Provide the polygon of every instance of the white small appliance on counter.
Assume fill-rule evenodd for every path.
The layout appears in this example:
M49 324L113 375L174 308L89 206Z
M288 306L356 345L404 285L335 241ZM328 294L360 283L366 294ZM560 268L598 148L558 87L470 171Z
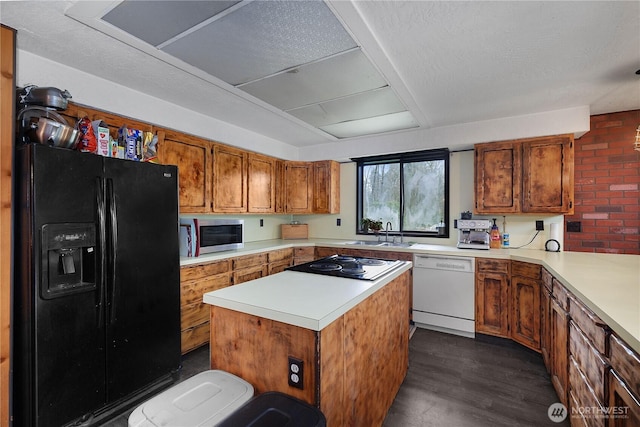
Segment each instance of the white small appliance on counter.
M490 220L484 219L459 219L455 221L455 226L458 230L458 239L457 248L476 249L489 250L490 246L490 232L492 225Z

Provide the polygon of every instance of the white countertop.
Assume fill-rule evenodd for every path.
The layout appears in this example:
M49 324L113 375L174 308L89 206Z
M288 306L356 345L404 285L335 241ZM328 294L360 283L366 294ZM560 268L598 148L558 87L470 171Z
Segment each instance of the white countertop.
M378 290L411 268L412 262L403 262L405 264L374 281L352 279L293 271L286 271L204 294L203 301L209 304L278 321L316 331L320 331Z
M570 252L547 252L542 250L522 249L499 249L483 250L459 249L455 247L439 245L417 244L407 248L345 245L344 240L316 239L308 240L273 240L249 243L241 250L206 255L195 258L181 258L181 265L188 265L271 250L283 249L298 246L320 246L387 251L507 259L539 264L543 266L605 322L624 340L640 354L640 255L630 255ZM287 302L281 310L287 311L292 304ZM267 283L268 276L255 282ZM304 312L298 312L296 316L305 317ZM332 295L328 293L323 297L331 299ZM305 274L305 281L313 274ZM238 285L231 288L243 286Z

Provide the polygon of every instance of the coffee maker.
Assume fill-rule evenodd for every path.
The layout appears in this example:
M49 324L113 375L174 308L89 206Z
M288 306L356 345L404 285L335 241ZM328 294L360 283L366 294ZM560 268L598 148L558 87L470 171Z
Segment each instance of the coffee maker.
M490 239L491 221L486 219L460 219L455 221L455 226L458 230L458 238L457 247L459 248L488 250L490 247Z

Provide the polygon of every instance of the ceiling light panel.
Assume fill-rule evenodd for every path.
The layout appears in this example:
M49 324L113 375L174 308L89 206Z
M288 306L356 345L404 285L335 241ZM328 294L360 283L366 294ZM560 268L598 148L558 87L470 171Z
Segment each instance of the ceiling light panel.
M324 126L341 122L355 120L404 111L407 109L389 86L379 89L370 91L314 105L304 107L287 111L290 114L316 127Z
M313 1L253 1L222 17L164 46L163 51L232 85L236 85L252 81L303 64L321 59L354 48L356 44L333 14L321 0Z
M227 9L240 1L143 1L127 0L120 3L101 19L152 45L157 46Z
M320 129L338 138L347 138L379 133L401 130L418 127L419 125L409 111L402 112L364 119L334 124L320 127Z
M359 48L349 52L303 66L291 72L283 73L239 87L250 94L282 110L286 110L327 101L381 87L388 86L386 82Z

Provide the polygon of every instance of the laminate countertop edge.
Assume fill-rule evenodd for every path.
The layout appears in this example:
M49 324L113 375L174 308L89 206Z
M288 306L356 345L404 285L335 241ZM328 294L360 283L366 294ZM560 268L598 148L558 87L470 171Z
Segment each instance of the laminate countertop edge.
M621 338L638 353L640 353L640 255L630 255L572 252L547 252L543 250L527 249L493 249L489 250L459 249L455 247L440 245L416 244L409 247L395 247L359 246L346 244L346 240L326 239L310 239L306 240L271 240L247 243L243 249L204 255L197 258L181 258L181 265L185 266L205 263L227 258L281 249L310 246L336 247L338 253L340 248L349 248L397 252L481 258L490 258L514 260L538 264L544 267L570 291L598 316Z

